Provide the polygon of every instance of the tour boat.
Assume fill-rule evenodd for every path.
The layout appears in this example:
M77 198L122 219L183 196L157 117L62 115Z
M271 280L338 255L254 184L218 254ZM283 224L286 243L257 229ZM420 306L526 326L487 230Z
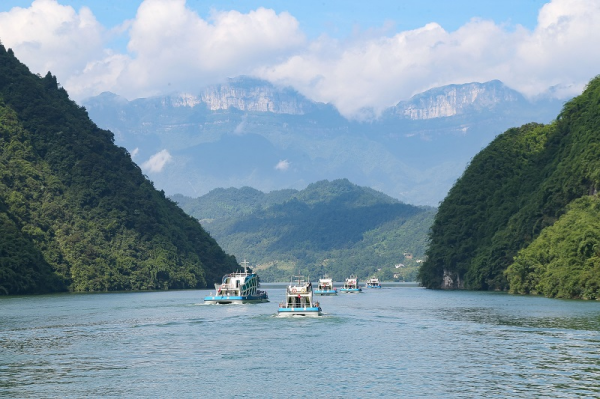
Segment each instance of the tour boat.
M312 284L304 280L303 276L294 276L286 290L285 302L279 303L278 316L322 316L322 310L318 302L313 302L313 295Z
M347 277L343 286L340 290L340 292L347 293L358 293L362 292L362 289L358 287L358 278L355 276L350 276L348 279Z
M245 259L242 263L244 267L244 271L227 274L223 277L221 284L215 284L215 295L211 296L206 296L204 299L205 303L220 304L233 304L254 303L269 302L267 291L258 290L260 285L258 275L248 270L248 263Z
M373 277L368 280L367 279L366 286L368 288L381 288L381 285L378 279L379 278Z
M315 295L337 295L337 291L338 290L333 287L333 282L331 278L324 277L319 279L318 285L314 292Z

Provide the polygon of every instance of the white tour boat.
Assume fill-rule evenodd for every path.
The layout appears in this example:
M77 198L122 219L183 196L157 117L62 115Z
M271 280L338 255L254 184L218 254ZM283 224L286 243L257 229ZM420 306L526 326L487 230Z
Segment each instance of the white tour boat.
M245 303L252 303L269 302L267 291L258 290L260 284L258 274L248 270L248 263L245 259L242 263L244 267L244 271L231 273L224 276L221 284L215 284L215 295L204 297L205 303L222 304L229 304L234 303L238 304Z
M355 276L351 275L348 279L347 277L343 286L340 290L340 292L347 293L358 293L362 292L362 290L358 285L358 278Z
M278 316L322 316L322 310L318 302L313 302L313 295L312 284L304 280L302 276L294 276L286 290L285 302L279 303Z
M381 288L381 285L378 279L379 278L373 277L368 280L367 279L366 286L368 288Z
M337 295L337 291L338 290L333 287L333 282L331 278L324 277L319 279L318 285L314 292L315 295Z

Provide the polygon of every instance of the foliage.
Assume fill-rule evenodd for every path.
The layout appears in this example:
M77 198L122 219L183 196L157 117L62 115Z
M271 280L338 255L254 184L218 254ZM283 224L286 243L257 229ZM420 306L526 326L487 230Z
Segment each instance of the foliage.
M59 290L86 291L135 290L204 287L236 267L236 259L225 254L217 244L194 219L188 216L145 178L125 150L114 145L112 133L99 128L90 121L85 110L74 103L49 72L44 78L32 74L15 58L13 53L0 45L0 230L2 237L0 248L0 293L11 294L50 292Z
M283 190L266 194L250 188L217 190L195 200L187 199L183 207L193 216L206 221L205 226L223 247L229 252L257 263L263 281L286 281L291 274L302 274L316 277L326 274L335 279L342 280L352 274L357 274L363 279L375 274L383 279L392 280L395 273L394 265L404 262L404 253L409 252L418 257L424 254L427 244L427 231L431 223L435 210L407 205L374 190L356 186L345 179L315 182L302 191ZM403 278L414 279L417 265L412 268L412 274L402 269Z
M530 124L511 129L499 136L486 148L475 156L468 167L440 206L431 231L427 260L420 271L419 278L424 286L437 289L445 284L457 288L508 290L510 277L511 284L517 281L511 273L504 273L519 251L533 242L547 227L552 226L559 217L565 213L569 204L580 197L595 193L600 181L600 78L594 78L582 95L567 103L556 121L549 125ZM571 258L572 271L576 275L578 260ZM531 285L526 288L515 287L514 291L532 291ZM527 278L539 279L538 275ZM549 295L556 295L544 290Z
M520 251L516 257L514 263L507 268L506 275L510 283L510 290L514 293L531 294L540 294L550 297L567 298L600 299L600 198L595 197L583 197L572 202L567 211L554 225L545 229L532 244Z
M258 208L263 208L274 204L281 203L291 198L298 191L293 189L283 190L279 190L268 193L264 193L251 187L243 187L239 189L231 188L226 189L222 188L218 188L199 198L191 198L178 194L171 197L185 212L191 215L199 215L201 220L210 220L233 216L239 216L249 214Z

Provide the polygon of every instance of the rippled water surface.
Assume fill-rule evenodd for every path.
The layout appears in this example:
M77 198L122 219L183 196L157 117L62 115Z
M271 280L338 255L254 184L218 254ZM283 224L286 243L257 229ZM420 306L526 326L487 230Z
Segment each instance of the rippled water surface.
M515 296L499 293L429 291L418 287L394 287L367 290L363 293L318 298L326 315L315 319L275 317L278 302L284 298L283 287L265 285L272 302L253 305L204 305L202 299L209 291L96 294L78 294L0 298L0 396L26 398L104 396L127 397L286 397L303 396L326 397L386 397L467 398L484 397L563 398L600 396L600 303Z

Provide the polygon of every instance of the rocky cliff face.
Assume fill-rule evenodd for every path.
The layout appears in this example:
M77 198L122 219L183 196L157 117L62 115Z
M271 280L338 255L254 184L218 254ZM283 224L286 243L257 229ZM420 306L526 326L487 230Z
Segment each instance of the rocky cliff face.
M303 115L315 109L315 103L308 100L293 89L277 87L266 81L245 77L239 77L234 79L230 79L225 83L206 87L199 95L184 93L162 98L163 106L182 107L195 107L204 103L209 111L226 110L230 108L250 112L268 112L276 114ZM411 120L423 120L454 116L472 112L479 112L493 109L499 106L505 106L510 103L527 103L526 99L519 93L507 87L501 82L496 80L484 83L474 83L444 86L426 91L398 104L389 111L393 116Z
M314 104L300 95L293 89L276 87L265 81L244 77L229 79L226 83L207 87L197 96L189 94L180 94L176 96L164 98L173 107L194 107L201 104L205 104L210 111L225 110L232 108L243 111L258 112L269 112L277 114L303 115L314 108Z
M453 116L463 114L470 111L490 110L499 105L505 105L511 103L526 102L525 98L519 93L507 87L498 80L482 83L474 83L458 85L451 85L429 90L413 97L410 100L398 103L394 109L394 114L399 117L414 120L421 120Z
M118 144L128 149L157 186L170 194L202 195L217 187L237 187L248 186L267 192L284 188L304 189L309 182L345 177L354 183L369 186L408 203L430 205L437 205L464 169L470 158L500 133L509 128L533 121L547 123L560 111L561 103L530 102L498 81L448 86L430 90L385 111L380 119L366 122L345 119L333 106L312 102L291 88L282 88L261 80L242 77L208 87L197 93L129 100L106 93L83 103L96 124L114 132ZM159 172L150 168L159 158L164 160Z

